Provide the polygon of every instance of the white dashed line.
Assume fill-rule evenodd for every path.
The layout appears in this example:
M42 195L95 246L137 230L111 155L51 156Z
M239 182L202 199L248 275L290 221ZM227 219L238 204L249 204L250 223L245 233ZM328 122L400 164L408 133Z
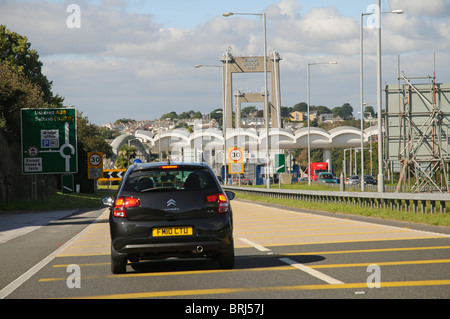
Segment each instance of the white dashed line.
M329 284L343 284L345 283L338 280L320 272L302 264L295 261L289 258L279 258L279 260L306 273L312 276L324 281ZM245 238L238 238L242 241L262 252L268 252L268 254L274 254L271 250L261 245L255 243Z
M245 238L239 238L239 240L240 240L259 250L259 251L266 252L271 251L271 250L267 248L253 242Z
M279 260L288 264L292 266L309 274L310 275L322 280L330 284L344 284L344 283L336 279L322 273L309 267L302 264L298 263L291 259L287 258L279 258Z

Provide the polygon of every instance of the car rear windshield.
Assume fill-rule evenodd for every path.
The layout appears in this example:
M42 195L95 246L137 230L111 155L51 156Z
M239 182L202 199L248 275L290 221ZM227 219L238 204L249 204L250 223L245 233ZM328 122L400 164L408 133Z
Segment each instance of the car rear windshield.
M139 170L131 172L124 184L123 190L127 192L135 192L139 193L160 191L167 190L184 190L188 191L209 190L218 190L218 186L214 177L208 169L195 167L184 167L166 168L156 168L143 170Z

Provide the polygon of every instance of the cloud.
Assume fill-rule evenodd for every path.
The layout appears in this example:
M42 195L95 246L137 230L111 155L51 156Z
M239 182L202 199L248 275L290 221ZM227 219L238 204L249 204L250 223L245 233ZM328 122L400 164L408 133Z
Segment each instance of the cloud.
M129 41L140 43L152 40L160 35L160 26L152 21L152 16L148 14L135 14L124 11L119 11L116 6L123 1L106 1L99 5L95 5L88 1L80 1L81 28L77 29L68 28L66 21L73 12L67 12L68 4L43 1L32 1L18 2L10 0L0 2L0 11L1 23L21 34L25 34L42 56L57 54L103 54L109 44Z
M278 4L274 4L268 7L266 11L266 14L270 16L273 19L281 20L282 19L298 19L300 16L298 12L299 12L302 7L301 6L298 0L283 0Z
M181 112L191 109L208 112L222 105L222 77L220 68L193 68L195 64L221 65L219 59L227 47L231 45L234 55L263 55L262 17L238 16L223 18L219 12L189 29L166 27L157 23L151 12L139 13L127 9L128 2L120 0L98 1L77 1L81 9L81 29L70 29L66 27L67 5L71 2L0 0L0 21L10 29L28 37L33 49L37 50L44 63L44 72L53 83L54 92L66 97L66 103L75 105L95 123L106 123L122 117L141 119L153 119L169 111ZM266 12L269 53L276 49L283 58L281 62L282 105L291 106L306 99L306 62L338 60L338 65L315 67L312 74L313 90L325 90L327 94L315 92L311 103L335 107L347 102L358 106L359 78L359 17L350 16L333 6L303 10L299 0L284 0L254 10ZM389 82L396 81L397 54L401 56L402 66L407 73L428 74L432 66L432 54L436 52L441 81L450 83L450 46L450 13L448 1L391 0L388 7L405 9L404 15L383 15L382 45L383 53L383 78ZM364 27L365 71L368 101L376 101L373 88L375 76L376 30ZM258 90L263 86L258 77L240 77L235 82L240 87Z

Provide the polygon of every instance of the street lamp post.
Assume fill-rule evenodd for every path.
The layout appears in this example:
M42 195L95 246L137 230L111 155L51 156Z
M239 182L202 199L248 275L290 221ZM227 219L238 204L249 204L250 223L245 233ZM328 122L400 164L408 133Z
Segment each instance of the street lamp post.
M224 169L224 179L223 183L224 187L226 185L227 175L227 150L226 146L227 134L226 132L227 128L227 110L226 112L227 100L228 76L228 67L229 53L229 49L227 49L225 55L225 68L223 76L225 77L224 87L223 91L224 93L224 97L223 104L224 102L223 111L223 125L222 125L224 141L224 151L223 155Z
M310 150L311 152L310 133L310 67L311 65L326 64L337 64L336 60L331 62L326 62L308 63L307 66L307 114L308 132L307 136L308 152L308 185L311 185L311 157Z
M361 117L361 151L362 149L361 156L361 191L364 191L364 153L363 149L364 145L364 135L363 137L364 127L363 120L364 116L364 112L363 107L364 109L363 86L363 16L366 15L373 14L371 13L361 13L360 18L360 95Z
M224 145L223 161L224 165L224 178L223 183L225 187L226 184L226 171L227 173L226 160L227 155L226 146L226 126L225 128L226 120L225 108L226 104L226 84L222 83L223 89L223 113L223 124L222 129L223 127ZM222 68L223 70L223 64L222 66L218 65L209 65L197 64L193 66L196 68L209 67ZM226 73L228 69L228 51L227 49L226 56ZM222 81L223 83L224 76L224 72L222 72ZM212 157L212 151L210 147L210 157ZM210 120L211 118L211 112L210 114ZM212 165L212 161L211 159L211 163Z
M267 188L270 188L270 178L269 174L270 170L269 167L270 161L269 163L270 158L269 141L269 113L268 94L267 71L267 43L266 20L266 13L237 13L229 12L223 14L224 17L228 17L234 15L251 15L262 16L263 20L264 49L264 85L265 83L264 100L265 117L266 127L266 166Z
M381 70L381 14L390 13L403 14L403 10L394 10L386 12L381 12L381 7L380 0L377 0L377 9L376 11L378 24L377 26L377 108L378 130L378 192L384 192L384 184L382 140L382 118L381 109L382 93L381 89L382 85ZM363 16L375 14L373 11L368 13L361 13L360 18L360 94L361 116L361 132L363 132L363 92ZM364 169L364 156L362 151L361 158L361 176L363 179ZM363 151L363 135L361 135L361 148ZM361 186L361 190L364 191L364 185L362 182Z
M381 0L377 0L377 20L379 24L377 27L377 108L378 130L378 184L378 192L384 192L383 154L382 145L382 103L382 93L381 88L382 88L381 65Z

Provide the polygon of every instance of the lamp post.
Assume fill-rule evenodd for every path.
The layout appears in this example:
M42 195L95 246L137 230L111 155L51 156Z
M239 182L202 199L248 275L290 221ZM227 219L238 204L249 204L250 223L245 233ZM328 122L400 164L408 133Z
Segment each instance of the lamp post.
M227 150L226 145L227 135L226 131L227 127L227 110L226 112L227 101L228 73L228 62L230 55L230 48L227 48L225 55L225 68L224 72L223 77L225 77L223 92L224 95L223 100L223 125L222 125L224 141L224 151L223 155L224 169L224 179L223 183L224 187L226 185L227 175Z
M383 154L382 145L382 108L382 93L381 89L382 85L381 68L381 0L377 0L377 20L379 24L377 27L377 108L378 130L378 184L378 192L384 192Z
M264 81L265 85L264 98L265 120L266 124L266 166L267 188L270 188L270 180L269 171L270 173L269 164L270 157L269 142L269 106L268 101L267 66L267 43L266 20L266 13L237 13L229 12L223 14L224 17L228 17L234 15L247 15L262 16L263 20L264 49Z
M222 82L223 90L223 124L224 148L223 158L224 166L224 180L223 182L225 186L226 184L226 159L227 155L226 146L226 129L225 125L226 121L225 109L226 103L226 88ZM198 64L194 65L195 68L210 67L219 68L223 68L223 64L222 66L218 65L209 65ZM226 70L228 70L228 51L227 49L226 56ZM210 147L210 157L212 157L212 153L211 146ZM223 83L224 74L222 74L222 81ZM211 113L209 115L211 121ZM212 158L211 160L211 165L212 163ZM211 139L210 142L211 144Z
M381 109L382 93L381 88L382 84L381 73L381 14L390 13L399 14L403 14L403 10L394 10L385 12L381 12L381 7L380 0L377 0L376 12L361 13L360 18L360 94L361 116L361 131L363 134L363 107L364 103L363 92L363 17L367 15L377 14L377 20L378 22L377 29L377 103L378 133L378 165L379 169L378 176L378 192L384 192L383 158L382 153L382 131L381 118L382 120ZM364 169L364 156L362 151L361 158L361 176L363 179ZM363 143L364 145L363 135L361 135L361 148L363 151ZM361 190L364 191L364 185L362 182L361 186Z
M308 63L307 66L307 114L308 132L307 136L308 152L308 185L311 185L311 168L310 170L311 163L310 148L311 150L310 141L310 67L311 65L326 64L337 64L336 60L331 62L326 62Z

